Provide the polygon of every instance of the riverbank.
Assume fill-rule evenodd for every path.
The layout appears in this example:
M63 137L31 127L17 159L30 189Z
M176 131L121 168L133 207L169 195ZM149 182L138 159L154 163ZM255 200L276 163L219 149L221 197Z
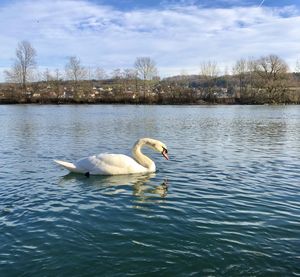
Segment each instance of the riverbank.
M300 84L294 80L284 87L267 87L263 88L253 85L241 86L237 80L232 76L225 78L224 76L217 79L213 83L208 83L200 79L199 76L191 76L184 79L180 77L161 80L155 80L147 81L136 79L115 79L96 81L98 80L87 80L74 82L70 81L57 80L29 83L24 87L18 84L8 83L4 83L0 84L0 104L141 104L196 105L221 104L300 104Z

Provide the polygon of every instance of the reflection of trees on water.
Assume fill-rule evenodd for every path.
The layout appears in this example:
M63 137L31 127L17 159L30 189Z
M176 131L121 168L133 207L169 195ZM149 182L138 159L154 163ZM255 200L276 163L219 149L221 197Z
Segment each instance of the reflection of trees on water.
M86 183L87 185L100 186L103 188L115 188L115 192L120 193L122 192L121 187L130 186L132 187L132 194L137 197L142 201L153 198L153 196L158 196L163 198L166 197L168 190L168 182L169 181L165 180L159 183L155 183L150 180L156 176L155 173L139 175L141 174L122 175L108 176L91 176L88 178L83 175L70 173L62 177L60 184L68 184L71 180L75 180Z

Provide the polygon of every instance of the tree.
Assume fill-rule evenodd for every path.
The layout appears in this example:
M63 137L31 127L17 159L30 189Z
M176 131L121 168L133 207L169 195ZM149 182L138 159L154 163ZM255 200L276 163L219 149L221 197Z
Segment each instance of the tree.
M255 80L255 72L256 62L254 58L253 57L249 57L251 58L248 58L247 63L248 79L248 81L250 88L251 93L253 93L253 88Z
M55 69L54 73L55 71L55 80L57 81L61 81L63 78L62 74L60 73L59 69Z
M45 68L47 69L43 72L42 73L42 80L46 82L48 82L54 80L54 76L53 76L48 68Z
M32 72L36 65L36 60L35 62L36 55L36 51L31 45L28 41L23 41L18 44L16 51L16 57L14 63L14 64L10 70L5 71L6 78L9 82L10 81L22 84L22 87L25 88L27 83L32 75Z
M246 75L248 70L247 66L247 62L246 60L242 58L243 59L238 60L234 66L233 69L233 73L238 77L239 81L239 94L241 95L244 89L245 91L246 87Z
M138 78L139 77L143 80L144 86L144 99L145 101L146 87L146 81L149 80L153 79L153 77L157 76L158 72L157 70L155 61L153 60L149 57L137 57L134 66L136 70Z
M204 79L206 83L206 96L204 96L210 100L213 98L214 92L214 88L216 80L217 77L219 73L219 69L217 63L214 61L209 61L205 62L202 62L200 66L200 74Z
M123 74L121 69L119 68L115 69L111 72L111 77L114 79L119 80L123 78Z
M200 66L200 74L205 77L211 79L216 78L218 76L219 72L218 66L216 62L214 61L210 61L210 60L206 62L202 62Z
M300 73L300 59L297 59L296 64L295 71L296 73Z
M264 96L268 98L269 101L274 102L280 102L284 100L284 93L287 88L288 74L288 66L286 62L278 56L274 55L270 55L268 56L262 57L256 61L254 67L256 78L258 85L262 90L265 94Z
M104 69L102 68L98 67L95 69L94 76L96 80L105 80L107 77L107 75Z
M76 82L84 79L87 77L87 72L85 68L81 65L81 62L79 58L75 56L73 56L69 58L68 62L65 67L66 74L67 78Z
M59 103L59 99L63 92L61 84L62 84L63 77L59 70L60 69L55 69L52 78L53 76L53 80L52 82L57 96L57 100Z
M253 90L253 86L254 72L256 61L252 58L247 58L249 59L240 58L236 63L233 68L233 74L237 77L239 85L239 94L241 99L245 99L249 100L249 97L253 99L254 96L255 98L255 91Z
M123 74L125 79L130 80L135 80L137 75L137 74L136 70L130 68L126 68L125 70L124 68Z
M135 69L127 68L123 70L123 90L124 92L129 91L137 91L137 73Z
M141 79L146 80L151 80L153 77L157 75L157 70L155 62L149 57L137 57L134 65L136 69L138 75Z

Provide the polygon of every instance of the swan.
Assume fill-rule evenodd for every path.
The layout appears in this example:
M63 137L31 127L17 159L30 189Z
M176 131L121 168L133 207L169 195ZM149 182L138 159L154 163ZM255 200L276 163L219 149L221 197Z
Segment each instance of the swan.
M141 148L145 146L149 147L156 151L161 153L165 159L169 160L167 148L165 144L157 140L149 138L144 138L137 140L132 149L133 158L122 154L110 154L104 153L87 157L80 159L74 163L58 160L53 160L58 164L69 170L70 172L79 173L84 173L87 177L90 175L118 175L125 174L148 173L152 173L156 171L156 167L154 162L148 157L141 152Z

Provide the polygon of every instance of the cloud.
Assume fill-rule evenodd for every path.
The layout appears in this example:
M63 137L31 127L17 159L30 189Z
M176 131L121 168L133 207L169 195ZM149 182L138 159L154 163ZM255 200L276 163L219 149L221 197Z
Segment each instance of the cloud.
M38 55L38 63L41 67L58 68L63 68L68 56L77 55L86 66L100 66L109 70L132 67L136 56L149 56L155 59L162 75L178 74L183 70L194 74L200 66L201 61L211 59L230 67L238 59L243 57L267 55L271 53L278 54L292 65L299 55L300 43L300 12L294 7L272 8L253 6L249 7L213 8L204 8L195 4L185 5L159 6L159 8L127 10L121 11L109 6L101 5L86 1L67 0L63 1L41 1L28 0L12 2L0 7L0 62L0 70L10 65L15 54L15 49L18 42L25 39L29 41L36 48Z

